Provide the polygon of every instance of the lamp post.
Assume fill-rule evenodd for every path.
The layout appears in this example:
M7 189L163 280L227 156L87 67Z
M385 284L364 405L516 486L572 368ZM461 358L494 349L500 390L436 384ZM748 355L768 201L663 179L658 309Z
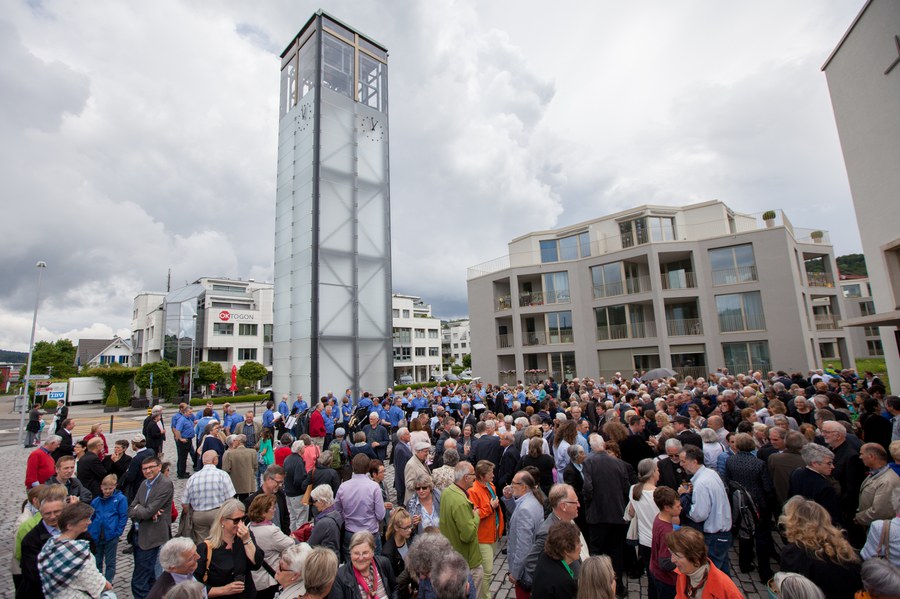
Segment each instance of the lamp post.
M28 406L28 395L32 364L34 340L36 329L36 322L40 298L40 294L42 278L42 274L47 265L44 261L38 261L36 265L38 272L37 288L32 327L29 345L29 351L26 372L24 397L20 414L20 423L18 435L18 442L20 446L22 445L25 425L25 413Z
M190 367L189 378L189 385L188 402L189 406L192 398L193 386L193 371L195 347L195 340L197 332L197 328L196 324L197 320L197 316L195 313L192 318L193 328L191 339Z

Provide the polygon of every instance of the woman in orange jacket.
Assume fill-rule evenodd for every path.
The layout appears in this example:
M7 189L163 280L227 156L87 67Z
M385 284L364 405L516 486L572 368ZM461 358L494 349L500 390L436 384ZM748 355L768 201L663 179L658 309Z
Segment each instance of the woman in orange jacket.
M476 479L468 492L469 499L475 507L475 511L479 518L478 538L484 572L482 587L480 595L481 599L489 599L495 545L499 540L503 532L504 523L502 511L499 507L499 498L493 482L495 464L486 460L479 460L475 468Z
M683 527L666 536L666 543L671 553L671 558L676 567L676 599L743 599L743 595L729 576L718 569L709 559L703 534L691 527Z

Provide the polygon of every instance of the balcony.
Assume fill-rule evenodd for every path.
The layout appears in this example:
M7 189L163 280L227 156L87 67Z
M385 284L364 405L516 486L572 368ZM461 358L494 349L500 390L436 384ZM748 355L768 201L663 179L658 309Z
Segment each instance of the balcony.
M544 304L544 294L540 291L533 291L531 292L522 292L519 296L519 307L539 306Z
M513 346L513 340L512 336L507 334L508 335L497 335L497 345L498 349L509 348Z
M689 376L695 379L700 378L704 378L710 373L705 366L693 366L689 367L672 367L682 379L683 379Z
M604 285L593 285L593 298L596 299L641 293L651 291L650 276L639 276L621 281Z
M831 288L835 287L835 284L833 275L829 273L819 272L807 272L808 285L812 287L824 287Z
M495 311L499 311L508 310L512 308L511 295L507 294L497 297L495 305Z
M572 331L554 331L549 334L548 339L548 344L558 344L571 343L574 341L574 337Z
M837 319L834 315L828 314L818 314L814 316L816 328L818 330L840 330Z
M736 267L712 271L713 286L729 285L743 283L758 281L756 266L747 266L745 267Z
M534 331L532 332L524 332L523 337L523 346L529 346L546 345L546 337L544 331Z
M544 293L544 299L546 304L553 304L566 303L570 302L570 293L568 289L563 289L565 290L549 291Z
M670 336L694 336L703 334L702 320L698 319L674 319L666 321L667 333Z
M696 288L696 284L695 273L688 271L684 271L680 272L661 273L662 288L665 290L680 289L691 289Z
M643 338L656 337L656 331L655 322L650 321L644 322L634 322L626 324L601 326L597 327L597 341L602 341L626 339L638 339Z
M752 331L761 331L766 329L764 317L762 315L748 314L744 316L740 315L722 315L718 316L720 333Z

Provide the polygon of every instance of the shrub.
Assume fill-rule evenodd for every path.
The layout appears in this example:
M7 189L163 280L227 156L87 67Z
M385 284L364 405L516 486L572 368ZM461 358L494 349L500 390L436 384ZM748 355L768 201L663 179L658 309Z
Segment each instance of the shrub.
M762 218L764 220L774 220L776 217L776 212L773 210L768 210L763 213Z
M224 396L209 398L195 398L191 399L190 404L192 406L201 406L210 401L216 405L220 405L226 403L249 403L264 402L269 399L269 394L253 394L255 395Z
M44 411L55 410L58 406L58 402L55 400L48 400L42 404L42 409L46 410Z
M107 399L105 403L106 407L110 407L111 408L115 407L119 407L119 401L118 396L117 389L114 385L110 391L108 395Z
M824 232L820 230L814 230L810 235L811 238L816 239L820 239L824 237Z

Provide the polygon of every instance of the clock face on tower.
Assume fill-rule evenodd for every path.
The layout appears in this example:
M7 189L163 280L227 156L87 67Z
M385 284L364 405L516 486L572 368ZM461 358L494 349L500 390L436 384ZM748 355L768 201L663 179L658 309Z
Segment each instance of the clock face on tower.
M299 113L296 117L296 123L299 131L303 131L307 129L312 122L313 112L312 104L308 103L304 103L300 105Z
M364 116L359 118L358 127L360 136L373 141L379 141L383 139L384 135L384 130L383 125L377 118L370 116Z

